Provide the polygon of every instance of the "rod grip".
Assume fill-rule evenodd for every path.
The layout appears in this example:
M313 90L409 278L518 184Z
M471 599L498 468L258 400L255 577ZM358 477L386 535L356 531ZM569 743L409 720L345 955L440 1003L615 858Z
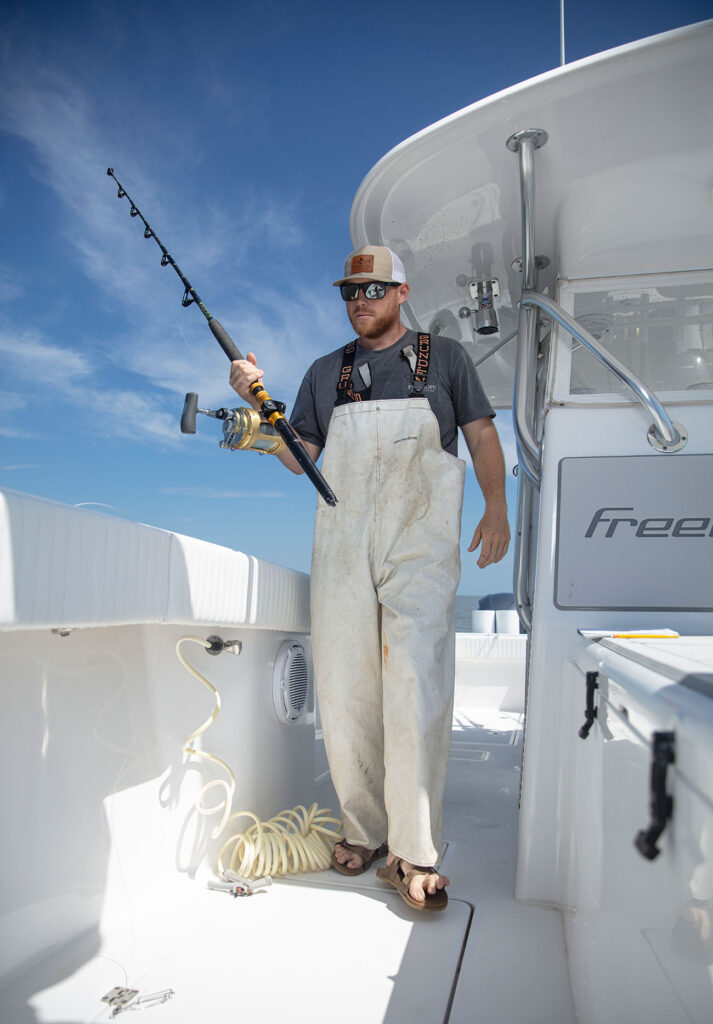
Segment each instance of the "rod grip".
M286 445L328 506L333 507L337 505L337 498L304 447L299 437L286 419L282 416L275 419L273 425L283 439Z
M240 360L244 358L223 326L215 317L211 317L208 322L211 330L213 334L225 353L231 361Z

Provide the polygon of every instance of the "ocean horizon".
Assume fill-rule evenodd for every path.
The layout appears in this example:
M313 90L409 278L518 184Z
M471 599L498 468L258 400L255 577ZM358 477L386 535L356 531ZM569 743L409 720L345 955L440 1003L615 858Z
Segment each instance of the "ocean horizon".
M472 611L478 608L481 595L456 595L455 603L456 609L456 632L472 632Z

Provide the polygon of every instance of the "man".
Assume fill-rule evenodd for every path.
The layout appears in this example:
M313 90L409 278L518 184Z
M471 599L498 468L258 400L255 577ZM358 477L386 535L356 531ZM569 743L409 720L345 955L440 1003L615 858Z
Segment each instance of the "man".
M416 910L444 909L448 879L434 870L441 845L442 804L451 734L454 681L454 598L460 575L459 539L465 465L457 456L457 429L463 430L486 508L468 550L480 549L480 568L503 559L509 543L503 458L490 407L471 361L456 340L417 334L401 325L400 308L410 292L401 260L388 248L368 245L347 257L344 276L337 281L357 340L315 361L308 371L299 390L291 422L314 461L325 448L323 473L339 500L334 509L318 501L311 576L312 634L318 698L331 774L340 802L346 840L335 847L332 865L343 874L357 875L388 853L386 867L376 871ZM246 359L232 363L230 383L243 399L257 405L247 388L263 376L251 352ZM277 456L292 472L302 472L289 450Z

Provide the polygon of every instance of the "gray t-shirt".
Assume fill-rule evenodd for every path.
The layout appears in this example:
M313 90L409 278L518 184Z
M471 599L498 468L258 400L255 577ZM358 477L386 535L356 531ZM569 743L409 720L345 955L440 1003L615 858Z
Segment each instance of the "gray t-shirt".
M432 335L430 360L427 382L424 393L439 423L442 447L452 455L457 455L457 429L472 421L494 415L471 360L459 342L449 338ZM290 421L302 439L324 448L329 423L337 397L337 387L343 363L344 346L315 361L308 370L300 387ZM364 391L364 383L358 369L368 362L371 379L371 400L400 398L408 398L412 372L408 361L401 353L410 344L417 350L418 334L408 329L400 339L388 348L375 351L365 350L357 343L352 374L354 391Z

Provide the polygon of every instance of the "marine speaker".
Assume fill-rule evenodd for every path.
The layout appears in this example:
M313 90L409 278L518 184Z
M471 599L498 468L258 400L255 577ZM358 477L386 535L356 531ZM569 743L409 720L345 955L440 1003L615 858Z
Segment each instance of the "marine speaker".
M286 640L281 645L276 656L273 677L273 699L276 712L280 721L290 723L297 721L304 713L309 704L310 688L310 666L303 646L296 641Z

